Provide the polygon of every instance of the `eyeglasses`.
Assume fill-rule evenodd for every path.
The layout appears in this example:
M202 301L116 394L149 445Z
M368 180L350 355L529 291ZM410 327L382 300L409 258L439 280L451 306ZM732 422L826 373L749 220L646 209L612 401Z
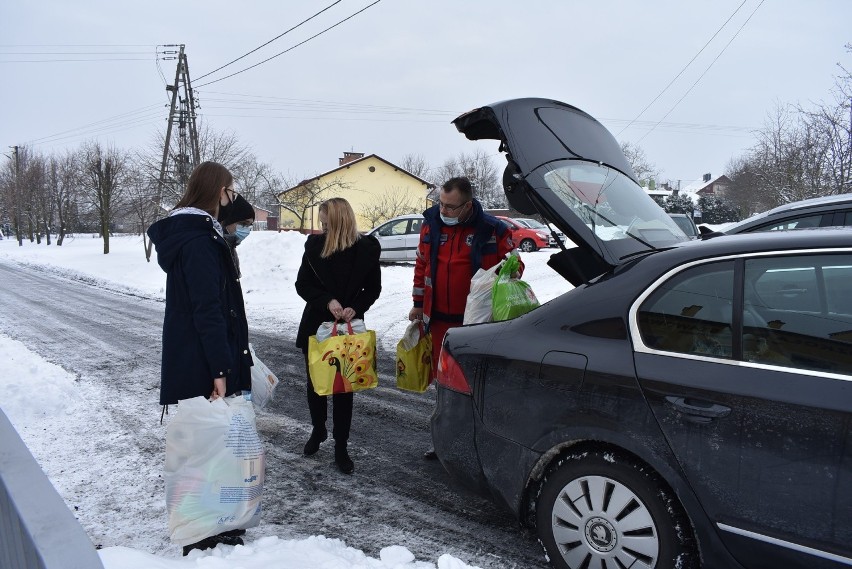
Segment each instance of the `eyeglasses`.
M439 208L450 212L454 212L463 207L468 203L467 201L455 206L443 203L444 202L439 201Z

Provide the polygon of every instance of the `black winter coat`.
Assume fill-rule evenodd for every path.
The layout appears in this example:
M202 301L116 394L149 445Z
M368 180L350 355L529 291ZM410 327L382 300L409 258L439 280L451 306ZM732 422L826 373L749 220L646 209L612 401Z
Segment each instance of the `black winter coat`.
M198 396L209 396L213 389L213 378L226 376L226 395L251 387L250 367L253 363L248 348L248 330L242 293L231 251L223 238L214 228L211 216L187 213L171 216L154 223L147 232L156 247L158 263L167 274L165 314L163 326L160 405L175 404L180 400Z
M334 319L326 305L333 299L337 299L344 308L351 307L356 311L355 318L364 319L364 314L379 297L381 290L381 272L379 262L381 246L373 236L362 236L349 250L338 252L325 259L319 257L325 242L325 234L316 234L308 236L305 246L305 251L295 285L296 291L306 302L296 340L296 346L306 353L308 348L308 338L315 334L321 324Z

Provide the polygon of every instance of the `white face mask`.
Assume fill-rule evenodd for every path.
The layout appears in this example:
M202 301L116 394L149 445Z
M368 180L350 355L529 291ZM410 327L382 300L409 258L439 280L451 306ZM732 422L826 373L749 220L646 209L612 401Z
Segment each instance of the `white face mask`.
M449 217L442 214L439 214L442 221L445 225L449 225L450 226L455 225L459 223L459 218L457 217Z

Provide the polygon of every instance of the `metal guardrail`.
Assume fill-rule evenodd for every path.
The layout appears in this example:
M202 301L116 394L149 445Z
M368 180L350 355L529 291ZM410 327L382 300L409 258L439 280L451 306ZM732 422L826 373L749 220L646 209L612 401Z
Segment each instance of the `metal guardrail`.
M103 569L103 564L92 542L42 470L4 413L0 409L0 569Z

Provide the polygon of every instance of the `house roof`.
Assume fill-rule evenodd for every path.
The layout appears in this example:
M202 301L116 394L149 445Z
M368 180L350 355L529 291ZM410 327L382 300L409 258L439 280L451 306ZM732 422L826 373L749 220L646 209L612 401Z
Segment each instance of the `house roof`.
M724 177L727 181L727 177L723 174L718 176L714 177L707 181L700 179L695 181L680 189L679 193L682 195L688 196L694 201L710 186L714 184Z
M435 185L417 176L381 157L375 154L370 154L351 161L311 178L303 180L293 187L287 189L280 193L285 193L296 188L300 187L333 173L347 168L356 163L373 158L377 159L396 170L402 171L411 177L426 185L428 189L435 187Z

